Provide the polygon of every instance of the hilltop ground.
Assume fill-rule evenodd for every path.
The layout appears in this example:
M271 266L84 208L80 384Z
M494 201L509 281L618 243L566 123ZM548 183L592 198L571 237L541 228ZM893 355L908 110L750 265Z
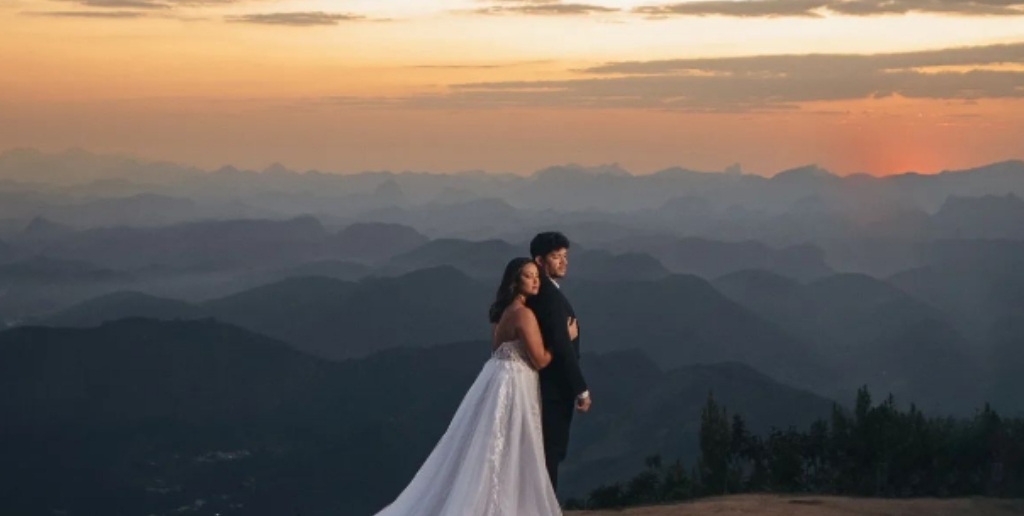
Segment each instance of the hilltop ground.
M819 496L738 495L704 499L678 505L631 508L624 510L578 511L566 513L573 516L742 516L1007 516L1024 514L1024 500L1014 500L983 498L937 499L871 499Z

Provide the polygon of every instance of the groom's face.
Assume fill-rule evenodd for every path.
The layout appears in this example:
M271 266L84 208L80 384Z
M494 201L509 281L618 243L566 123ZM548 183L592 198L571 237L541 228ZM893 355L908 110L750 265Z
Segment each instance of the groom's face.
M538 258L538 264L544 271L547 276L556 279L562 278L567 274L568 256L568 249L562 248L551 252L544 256Z

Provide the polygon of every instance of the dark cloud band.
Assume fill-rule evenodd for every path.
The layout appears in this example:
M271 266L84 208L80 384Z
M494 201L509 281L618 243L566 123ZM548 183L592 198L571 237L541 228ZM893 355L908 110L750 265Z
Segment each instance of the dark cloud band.
M484 108L526 106L539 107L628 108L725 112L794 109L804 102L839 101L895 96L923 99L972 100L1003 98L1024 99L1024 43L947 49L934 51L863 55L841 54L792 55L616 62L581 70L583 77L575 80L482 82L452 85L447 94L405 98L403 105L430 108Z
M327 26L336 25L343 22L362 21L368 20L365 16L345 13L307 12L284 12L280 13L251 14L226 18L229 22L273 25L296 26Z
M825 12L853 16L899 15L916 13L979 16L1024 16L1024 0L742 0L738 1L720 0L702 1L642 6L632 9L634 13L643 14L653 18L662 18L686 16L769 17L821 17Z

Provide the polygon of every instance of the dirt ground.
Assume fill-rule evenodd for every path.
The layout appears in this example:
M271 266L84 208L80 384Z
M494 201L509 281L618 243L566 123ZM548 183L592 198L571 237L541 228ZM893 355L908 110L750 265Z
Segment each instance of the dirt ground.
M567 516L738 516L994 516L1024 515L1024 500L1011 500L984 498L938 499L870 499L818 496L738 495L704 499L677 505L632 508L623 510L581 511L566 512Z

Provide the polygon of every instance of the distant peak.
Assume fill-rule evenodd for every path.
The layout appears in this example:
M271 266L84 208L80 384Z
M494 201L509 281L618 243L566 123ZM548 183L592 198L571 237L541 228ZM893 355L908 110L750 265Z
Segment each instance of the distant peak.
M707 172L699 171L678 166L671 167L659 170L653 173L652 176L667 176L690 175L704 175L709 173Z
M402 188L394 178L389 178L377 186L374 192L374 196L386 200L396 202L403 201L405 197Z
M580 176L587 175L603 176L626 177L631 176L630 172L622 167L617 163L607 164L591 167L587 167L573 163L568 164L553 166L536 171L532 176L535 177Z
M1002 173L1013 174L1024 174L1024 160L1013 159L1004 161L992 163L978 167L969 169L949 170L943 170L939 175L954 174L968 174L975 173L988 174L993 173L998 174Z
M238 174L242 172L242 171L231 165L224 165L216 170L214 173L221 174Z
M279 162L274 162L269 166L265 168L262 172L263 174L274 175L289 175L294 173Z
M411 280L420 280L433 282L439 284L454 284L473 281L468 275L454 266L447 264L424 268L412 271L392 279Z
M772 179L783 179L820 178L826 178L835 177L827 170L814 164L795 168L782 171L775 175Z
M339 234L369 232L391 232L413 234L420 234L417 230L411 227L396 223L371 221L364 222L356 222L345 227L338 232Z
M323 226L320 220L312 214L304 214L302 215L298 215L284 220L284 223L289 224L307 226L313 226L322 228Z
M37 216L28 223L23 230L23 235L30 236L49 236L73 231L72 228L52 221L42 216Z

